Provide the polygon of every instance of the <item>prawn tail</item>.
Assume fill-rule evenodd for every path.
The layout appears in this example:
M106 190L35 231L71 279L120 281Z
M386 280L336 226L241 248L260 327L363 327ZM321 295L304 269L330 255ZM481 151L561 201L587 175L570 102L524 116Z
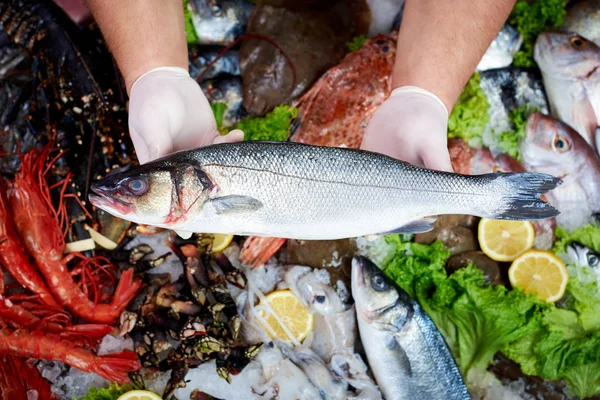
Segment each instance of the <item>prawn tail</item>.
M92 371L110 381L116 382L120 384L125 384L130 382L128 374L139 371L141 368L137 353L130 350L125 350L121 352L94 357L95 359L94 365Z
M122 273L111 303L111 305L119 310L119 314L135 296L142 286L141 280L133 280L134 269L130 268Z

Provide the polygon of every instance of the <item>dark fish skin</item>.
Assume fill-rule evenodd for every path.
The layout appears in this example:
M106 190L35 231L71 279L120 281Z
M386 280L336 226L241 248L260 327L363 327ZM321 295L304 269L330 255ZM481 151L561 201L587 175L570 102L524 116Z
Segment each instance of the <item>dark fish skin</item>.
M381 154L355 149L308 145L289 142L244 141L239 143L219 144L175 153L133 169L107 177L93 185L90 200L95 206L134 222L187 232L207 232L314 240L338 239L390 232L424 232L432 228L428 216L446 214L465 214L498 219L544 219L557 215L558 211L539 199L540 195L560 184L561 180L550 175L534 173L503 173L474 176L454 174L420 168Z
M205 80L229 75L234 76L240 76L239 55L238 50L230 49L221 56L203 76L201 81ZM190 75L193 79L197 80L199 76L203 73L210 63L219 55L220 51L214 50L205 50L201 48L195 48L190 50L189 61L189 69Z
M211 104L218 103L225 103L227 107L224 113L222 121L222 126L226 128L230 128L236 125L242 119L248 115L243 106L242 99L242 82L240 76L227 76L225 77L219 77L202 81L200 85L207 98Z
M347 50L346 43L359 33L366 33L366 28L358 28L357 20L360 14L359 1L336 1L330 4L290 9L261 4L256 6L251 15L246 34L263 35L276 43L290 59L296 72L295 81L293 72L287 60L274 45L264 40L252 38L243 41L240 48L240 63L244 86L244 106L251 115L262 116L279 104L289 104L301 96L326 71L341 61Z
M443 337L431 319L418 303L392 281L388 279L378 267L366 257L358 256L352 260L352 294L355 300L360 335L371 369L386 400L417 399L442 399L447 400L470 399L469 393L456 363Z

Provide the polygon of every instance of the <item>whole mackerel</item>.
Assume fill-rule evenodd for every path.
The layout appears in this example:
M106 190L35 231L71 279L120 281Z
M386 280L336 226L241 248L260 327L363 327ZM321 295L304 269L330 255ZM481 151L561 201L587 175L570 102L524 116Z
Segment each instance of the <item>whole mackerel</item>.
M415 300L390 280L367 258L360 256L352 259L352 272L351 276L352 294L355 301L359 331L369 364L379 387L386 400L420 400L438 399L449 400L470 399L465 383L448 347L443 337L431 319Z
M133 222L176 230L183 238L200 232L313 240L330 240L391 233L417 233L431 230L433 220L427 217L442 214L466 214L489 218L525 220L551 218L559 212L549 204L539 199L540 195L556 187L562 180L550 175L532 172L487 174L476 176L462 175L423 169L381 154L354 149L315 146L289 142L243 141L180 151L127 171L108 176L92 185L89 199L93 205L116 216Z

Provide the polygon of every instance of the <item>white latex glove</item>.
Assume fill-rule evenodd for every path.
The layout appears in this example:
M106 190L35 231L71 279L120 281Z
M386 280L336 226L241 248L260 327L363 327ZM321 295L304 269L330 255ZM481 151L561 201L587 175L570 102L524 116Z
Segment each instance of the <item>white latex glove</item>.
M227 142L234 142L243 140L243 131L234 129L225 136L220 135L217 129L215 118L208 101L197 82L191 78L188 71L179 67L160 67L149 71L138 78L133 84L130 92L129 111L129 127L132 140L139 160L141 164L169 154L176 151L206 146L212 144Z
M395 89L374 114L367 127L361 145L361 149L372 151L384 154L421 167L437 170L453 172L447 144L447 128L449 113L444 103L434 94L421 88L410 86L406 86Z

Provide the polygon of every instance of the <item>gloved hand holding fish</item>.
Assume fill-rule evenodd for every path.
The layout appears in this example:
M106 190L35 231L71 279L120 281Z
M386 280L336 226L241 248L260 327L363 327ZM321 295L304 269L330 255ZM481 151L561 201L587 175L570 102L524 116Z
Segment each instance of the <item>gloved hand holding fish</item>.
M554 217L559 211L539 199L540 195L555 188L562 180L550 175L529 172L468 176L420 168L384 155L363 150L315 146L286 142L249 141L214 145L191 150L180 151L128 171L110 175L92 185L90 199L93 205L118 217L138 223L173 229L185 238L196 232L323 240L392 233L417 233L432 230L432 220L425 217L442 214L467 214L489 218L533 220Z

